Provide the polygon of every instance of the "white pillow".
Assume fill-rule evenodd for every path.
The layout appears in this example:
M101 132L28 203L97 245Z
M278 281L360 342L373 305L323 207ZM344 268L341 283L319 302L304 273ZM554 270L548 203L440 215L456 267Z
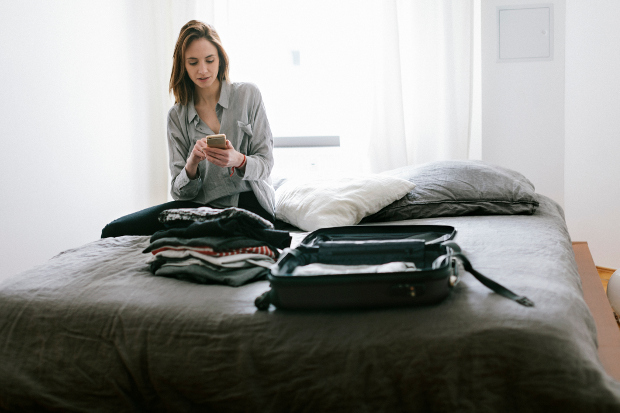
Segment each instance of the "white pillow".
M287 180L276 191L276 218L291 224L305 231L313 231L320 228L352 225L356 225L366 216L377 212L384 207L401 198L414 188L415 184L404 179L376 174L362 177L313 180Z

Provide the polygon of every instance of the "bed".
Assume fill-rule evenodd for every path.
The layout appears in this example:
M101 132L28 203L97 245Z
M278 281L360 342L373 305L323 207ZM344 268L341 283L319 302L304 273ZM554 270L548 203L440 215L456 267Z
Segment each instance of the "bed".
M561 209L553 200L533 192L532 184L517 173L475 162L453 162L427 168L407 168L382 175L415 183L383 203L370 207L374 185L367 182L352 191L363 198L351 201L370 208L348 213L363 225L441 224L454 226L458 232L456 240L477 270L534 301L535 307L523 307L492 292L466 273L447 299L438 305L361 311L258 311L253 301L270 287L266 280L239 286L203 285L152 275L142 251L149 246L149 237L123 237L103 239L63 252L46 263L0 283L0 408L4 411L131 411L388 412L620 411L620 384L605 373L597 354L596 327L584 300L571 242ZM292 211L301 203L294 193L343 192L342 186L312 186L278 182L279 194L280 211ZM290 226L294 246L316 222L300 208L280 216ZM500 185L505 192L500 200L493 194Z

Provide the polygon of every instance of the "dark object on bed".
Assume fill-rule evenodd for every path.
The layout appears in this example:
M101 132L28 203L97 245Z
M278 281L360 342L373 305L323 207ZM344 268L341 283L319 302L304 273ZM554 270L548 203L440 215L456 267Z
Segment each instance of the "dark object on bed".
M396 201L374 214L365 218L362 222L390 221L445 216L478 215L533 214L539 204L532 183L520 173L509 169L479 161L439 161L417 166L408 166L385 172L383 174L408 180L416 184L415 188L404 197Z
M260 310L267 310L272 303L279 309L303 309L307 310L379 308L435 304L445 299L459 281L460 265L490 289L525 306L534 306L527 297L519 296L473 269L470 262L453 239L457 233L454 227L442 225L393 225L389 226L348 226L321 229L308 234L297 248L285 250L267 276L271 289L257 298L255 304Z

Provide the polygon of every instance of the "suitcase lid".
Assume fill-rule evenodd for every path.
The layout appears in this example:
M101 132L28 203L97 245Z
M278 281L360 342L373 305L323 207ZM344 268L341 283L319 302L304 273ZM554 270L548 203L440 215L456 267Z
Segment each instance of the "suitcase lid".
M347 226L327 228L323 228L310 233L303 239L298 247L305 250L311 250L316 248L321 244L328 242L343 242L384 241L390 242L409 241L423 242L427 245L438 244L453 239L457 232L455 228L451 226L441 225L383 225L375 226L358 225L354 226Z
M277 276L291 274L295 267L316 263L348 265L369 265L400 261L415 262L419 268L430 268L431 263L439 256L443 254L441 245L455 237L457 231L453 226L435 225L391 225L371 226L345 226L319 229L307 235L295 249L285 249L270 273Z

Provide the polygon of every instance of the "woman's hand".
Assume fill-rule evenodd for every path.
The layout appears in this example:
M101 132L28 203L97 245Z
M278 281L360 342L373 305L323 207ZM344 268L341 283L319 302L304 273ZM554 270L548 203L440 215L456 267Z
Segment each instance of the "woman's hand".
M195 164L196 166L202 161L206 159L206 151L208 147L205 138L197 141L193 148L187 163Z
M194 179L196 177L198 164L207 158L206 152L208 148L206 141L206 139L202 139L197 141L193 148L187 161L185 169L187 174L190 179Z
M239 167L244 160L244 156L240 153L235 150L230 141L226 140L226 149L221 149L208 147L204 152L208 161L218 166L223 167Z

